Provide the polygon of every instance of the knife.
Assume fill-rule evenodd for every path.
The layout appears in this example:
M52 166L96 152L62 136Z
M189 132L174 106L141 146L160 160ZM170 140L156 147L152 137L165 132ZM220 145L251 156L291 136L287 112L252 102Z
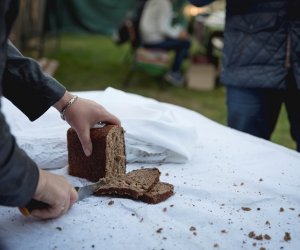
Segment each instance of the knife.
M77 190L78 196L78 200L76 201L80 201L90 196L99 189L99 187L102 183L101 179L100 181L99 181L95 183L80 187L75 187L76 192ZM49 207L49 204L33 199L24 207L19 207L19 210L23 216L29 216L34 209L44 209Z

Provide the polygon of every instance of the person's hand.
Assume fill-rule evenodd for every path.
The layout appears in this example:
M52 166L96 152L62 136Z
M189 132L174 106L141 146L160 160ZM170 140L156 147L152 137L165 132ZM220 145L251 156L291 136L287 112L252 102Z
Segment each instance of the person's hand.
M62 176L56 175L44 170L39 170L39 178L38 183L35 194L34 193L33 199L44 202L50 206L43 209L34 209L31 213L32 216L42 219L47 219L54 218L58 217L67 212L72 205L77 201L78 195L76 191L72 185Z
M109 124L121 125L120 120L115 116L108 112L104 107L93 101L85 99L78 97L76 101L66 110L65 115L65 119L76 131L82 146L84 152L86 156L90 156L92 152L92 143L90 137L90 128L94 126L96 123L101 122ZM62 107L64 107L67 102L74 96L69 93L70 92L66 92L63 98L59 102L54 105L57 109L61 111Z
M180 39L184 40L189 39L189 35L188 32L187 32L184 30L182 30L179 34L179 39Z

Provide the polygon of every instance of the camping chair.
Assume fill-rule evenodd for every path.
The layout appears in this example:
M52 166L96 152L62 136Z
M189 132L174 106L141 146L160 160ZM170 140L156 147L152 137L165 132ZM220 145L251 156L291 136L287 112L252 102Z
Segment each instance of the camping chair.
M130 57L131 62L129 70L127 74L123 83L123 87L128 87L132 78L136 72L143 72L156 78L160 82L165 74L168 70L170 62L169 54L167 51L158 49L151 49L142 47L139 36L138 31L138 27L135 27L133 23L129 19L126 25L128 29L129 39L131 50L131 59Z

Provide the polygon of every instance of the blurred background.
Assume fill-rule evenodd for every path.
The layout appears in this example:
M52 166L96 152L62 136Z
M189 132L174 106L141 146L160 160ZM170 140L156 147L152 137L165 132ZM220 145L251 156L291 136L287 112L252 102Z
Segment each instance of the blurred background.
M225 90L219 80L219 72L222 56L224 20L224 12L226 1L222 0L216 1L211 5L201 8L197 8L185 0L178 0L174 2L174 23L179 23L187 28L192 40L192 47L189 54L189 58L184 62L184 70L186 78L186 83L184 87L175 87L165 82L162 76L167 66L159 64L153 64L148 61L136 60L136 47L130 37L122 38L121 29L127 21L132 19L141 0L128 0L124 1L110 0L20 0L20 11L12 33L11 39L24 55L37 59L44 71L52 75L71 91L98 90L103 90L109 86L133 93L154 98L160 101L176 104L194 110L219 123L226 125L226 113ZM282 110L272 141L291 148L295 148L295 144L290 137L286 111ZM174 56L170 53L170 57Z

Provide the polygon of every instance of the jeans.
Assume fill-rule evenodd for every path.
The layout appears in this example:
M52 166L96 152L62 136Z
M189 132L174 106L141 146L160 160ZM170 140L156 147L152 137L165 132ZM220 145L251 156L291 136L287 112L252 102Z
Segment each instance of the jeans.
M167 39L163 41L158 43L150 44L144 44L145 49L146 48L156 48L166 50L168 51L173 50L175 51L176 55L173 63L171 69L174 72L180 72L181 65L184 59L187 57L189 49L191 44L189 40L173 39Z
M294 78L290 75L287 89L274 89L252 88L247 88L227 86L227 94L228 126L247 133L269 140L275 127L280 111L282 104L285 104L290 124L290 131L292 138L296 141L297 147L297 151L300 152L300 91L296 86Z

